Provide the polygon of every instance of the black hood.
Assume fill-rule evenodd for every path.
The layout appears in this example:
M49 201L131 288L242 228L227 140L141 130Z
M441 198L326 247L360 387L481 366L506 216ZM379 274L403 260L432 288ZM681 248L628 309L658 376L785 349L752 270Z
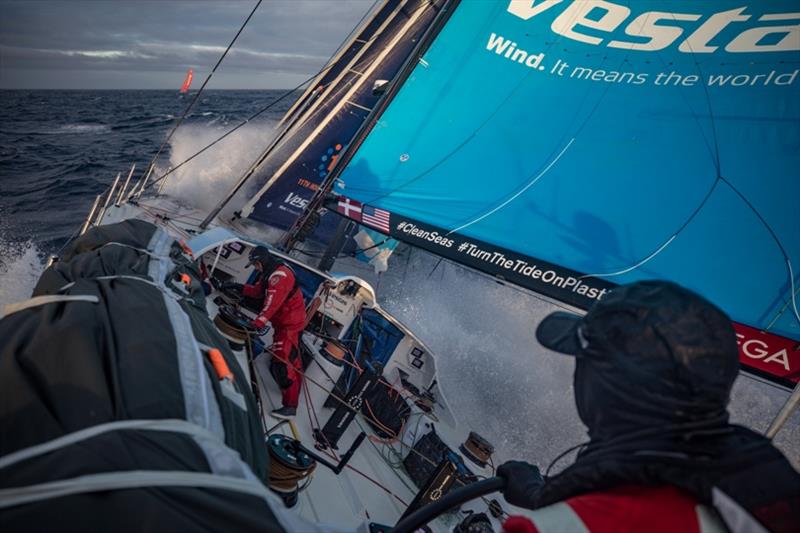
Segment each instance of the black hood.
M730 392L739 370L738 351L731 321L721 310L700 296L673 283L660 281L645 281L617 288L592 307L584 317L559 313L545 319L537 332L540 342L553 349L577 356L574 387L579 415L588 428L591 439L609 438L626 432L689 423L726 424Z

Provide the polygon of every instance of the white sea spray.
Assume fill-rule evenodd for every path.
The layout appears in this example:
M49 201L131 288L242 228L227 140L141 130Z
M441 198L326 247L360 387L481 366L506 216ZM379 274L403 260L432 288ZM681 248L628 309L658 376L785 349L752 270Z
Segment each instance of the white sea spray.
M212 209L257 159L266 145L270 143L274 130L274 123L262 123L246 125L230 135L211 148L171 173L166 179L163 192L205 211ZM170 142L170 166L175 166L184 161L221 136L226 130L212 126L190 125L179 129ZM240 208L253 187L252 183L244 187L228 206L228 211ZM154 173L153 180L167 171L163 165L158 167Z
M35 244L30 241L20 242L7 240L4 236L0 235L0 307L12 303L30 298L33 289L40 276L45 269L41 253Z
M573 359L544 349L535 339L535 327L542 318L559 307L517 289L499 284L446 261L433 268L439 260L416 250L408 266L401 265L405 258L395 259L394 275L381 277L379 296L382 306L417 334L436 353L441 386L465 432L473 429L494 443L497 450L495 463L511 459L523 459L545 466L567 448L586 440L586 432L577 415L572 390ZM731 421L764 432L790 393L742 375L735 384L730 405ZM800 412L796 412L774 441L796 467L800 469ZM570 463L568 458L555 471Z

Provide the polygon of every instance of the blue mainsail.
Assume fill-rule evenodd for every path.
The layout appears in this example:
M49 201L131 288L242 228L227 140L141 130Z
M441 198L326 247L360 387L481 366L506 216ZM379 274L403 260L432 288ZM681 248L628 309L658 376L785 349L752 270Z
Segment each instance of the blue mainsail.
M335 192L392 213L389 235L580 307L586 307L614 284L649 278L669 279L694 289L719 305L737 322L790 339L800 340L800 322L792 292L800 291L800 11L795 0L776 0L735 4L720 0L631 0L597 1L528 0L497 2L462 1L341 171ZM794 382L800 378L800 354L796 346L775 359L780 375ZM774 356L766 347L750 356L755 367Z

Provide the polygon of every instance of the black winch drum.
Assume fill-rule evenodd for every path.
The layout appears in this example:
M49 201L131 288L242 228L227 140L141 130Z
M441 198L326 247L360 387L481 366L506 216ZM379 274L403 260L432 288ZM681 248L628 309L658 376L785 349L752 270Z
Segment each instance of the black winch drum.
M235 310L228 306L221 306L213 321L215 325L224 338L228 340L233 350L242 350L248 338L248 331L243 328L239 325L242 318L238 314Z

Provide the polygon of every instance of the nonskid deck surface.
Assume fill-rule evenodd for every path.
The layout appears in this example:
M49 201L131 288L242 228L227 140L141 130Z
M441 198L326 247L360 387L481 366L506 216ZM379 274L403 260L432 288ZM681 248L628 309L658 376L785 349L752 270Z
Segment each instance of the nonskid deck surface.
M411 415L401 438L394 443L377 437L364 419L360 415L352 422L339 441L337 450L315 450L335 464L363 430L368 435L341 473L337 475L318 463L312 482L300 495L296 508L302 515L315 521L354 528L365 521L387 524L395 523L415 497L418 490L402 466L402 453L407 454L414 441L430 430L433 421L418 411ZM334 407L321 407L333 385L326 372L331 370L322 356L318 355L306 371L300 402L294 424L299 439L307 448L314 449L314 429L322 426L334 411ZM280 391L268 372L268 356L260 356L256 361L255 367L258 374L265 423L269 429L282 422L268 414L271 410L280 406ZM447 442L454 442L459 429L436 423L436 431ZM449 531L460 519L457 514L438 519L433 529ZM275 431L290 437L293 432L289 424L282 424ZM491 472L470 465L477 475L490 476ZM306 333L304 340L308 347L312 338ZM463 508L481 508L480 502Z

